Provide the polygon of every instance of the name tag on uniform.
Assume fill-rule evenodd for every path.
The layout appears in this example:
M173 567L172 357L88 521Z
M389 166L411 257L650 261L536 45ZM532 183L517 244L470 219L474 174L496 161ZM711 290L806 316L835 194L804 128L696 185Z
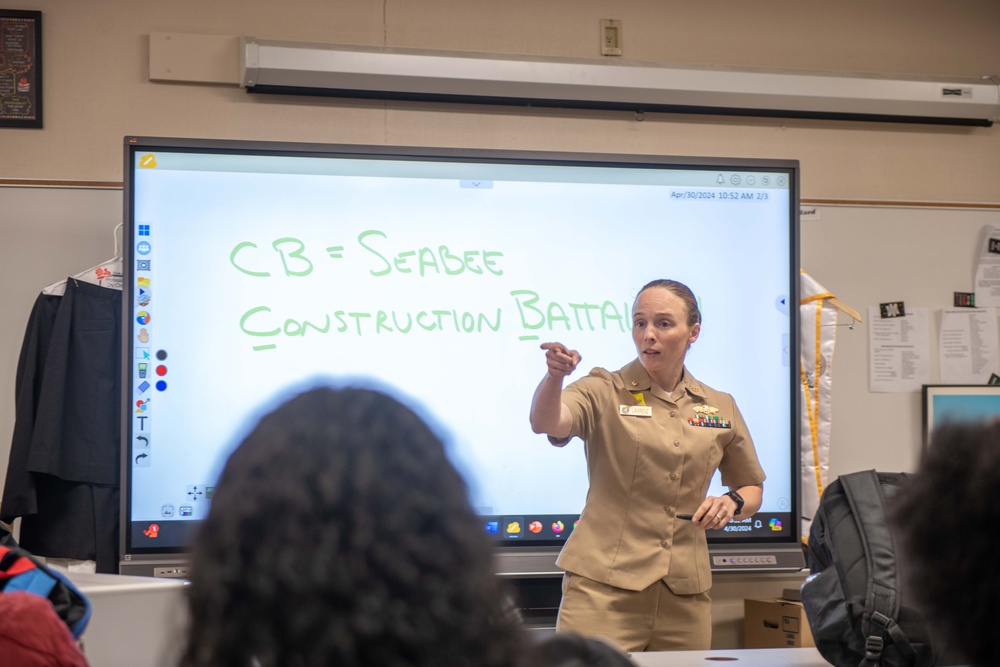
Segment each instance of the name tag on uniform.
M650 406L636 405L620 405L619 414L625 416L652 417L652 409Z

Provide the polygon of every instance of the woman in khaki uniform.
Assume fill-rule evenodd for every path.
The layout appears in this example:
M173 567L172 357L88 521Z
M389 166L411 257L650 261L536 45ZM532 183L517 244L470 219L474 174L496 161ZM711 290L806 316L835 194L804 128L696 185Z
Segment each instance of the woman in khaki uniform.
M563 389L563 380L579 365L581 354L558 343L545 343L547 372L534 394L530 416L532 428L560 447L576 436L584 440L590 484L581 519L556 562L566 571L557 630L604 636L629 651L711 648L710 598L711 576L705 531L724 527L734 516L751 517L761 506L764 477L750 435L732 397L699 383L684 367L686 352L699 335L702 319L691 289L674 280L656 280L641 288L633 306L633 338L639 358L614 373L600 368ZM706 495L716 468L731 491L718 497ZM677 514L693 514L693 519L680 519Z

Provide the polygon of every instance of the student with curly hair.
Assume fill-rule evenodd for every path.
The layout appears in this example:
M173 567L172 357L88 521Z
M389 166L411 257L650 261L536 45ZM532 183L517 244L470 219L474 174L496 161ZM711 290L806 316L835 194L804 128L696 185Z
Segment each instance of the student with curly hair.
M892 500L890 516L900 539L900 557L908 568L907 582L926 616L951 652L959 653L977 667L995 667L1000 664L1000 646L993 635L997 601L1000 597L1000 577L997 573L995 541L988 533L1000 524L1000 510L995 498L1000 485L1000 422L977 425L948 425L936 430L919 469L896 494Z
M314 666L363 667L397 666L504 667L519 664L528 643L517 620L507 611L497 578L493 575L491 545L469 503L466 485L446 456L444 445L418 416L390 396L370 390L321 388L304 392L265 416L229 458L218 482L209 513L194 542L189 599L190 625L182 664L186 667Z

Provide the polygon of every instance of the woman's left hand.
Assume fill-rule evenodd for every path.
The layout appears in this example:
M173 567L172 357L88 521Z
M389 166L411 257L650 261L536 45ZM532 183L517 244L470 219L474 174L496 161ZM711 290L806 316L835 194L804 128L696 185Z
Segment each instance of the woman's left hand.
M715 529L721 528L732 519L736 503L726 496L708 496L694 513L692 521L702 530Z

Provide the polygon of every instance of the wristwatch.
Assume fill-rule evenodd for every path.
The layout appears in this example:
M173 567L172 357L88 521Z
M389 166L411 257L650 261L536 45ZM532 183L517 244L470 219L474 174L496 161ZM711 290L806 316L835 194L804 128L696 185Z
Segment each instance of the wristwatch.
M723 495L729 496L736 504L736 508L734 512L734 516L741 514L745 501L741 495L734 490L731 490Z

